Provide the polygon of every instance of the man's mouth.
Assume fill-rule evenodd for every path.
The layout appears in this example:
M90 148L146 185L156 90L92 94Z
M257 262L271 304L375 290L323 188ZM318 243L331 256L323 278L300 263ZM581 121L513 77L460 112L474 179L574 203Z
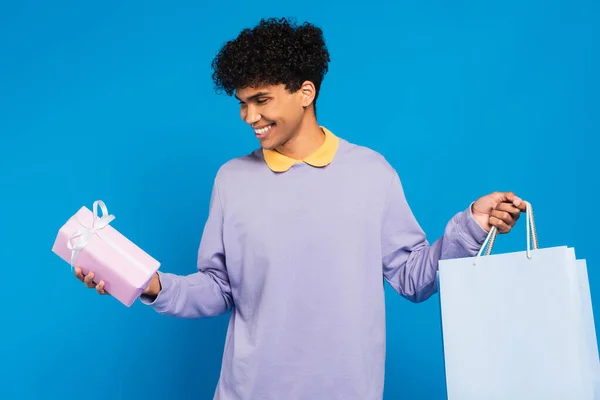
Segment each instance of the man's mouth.
M254 128L255 134L258 138L264 138L271 130L274 125L274 123L267 125L258 128Z

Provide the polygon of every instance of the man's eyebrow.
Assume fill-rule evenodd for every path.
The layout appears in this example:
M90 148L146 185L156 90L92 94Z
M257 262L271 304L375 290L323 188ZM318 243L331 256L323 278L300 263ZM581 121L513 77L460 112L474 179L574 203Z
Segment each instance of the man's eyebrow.
M270 92L262 91L264 92L259 92L249 97L248 100L249 101L255 100L256 98L270 94L268 93ZM235 97L237 100L242 101L236 94Z

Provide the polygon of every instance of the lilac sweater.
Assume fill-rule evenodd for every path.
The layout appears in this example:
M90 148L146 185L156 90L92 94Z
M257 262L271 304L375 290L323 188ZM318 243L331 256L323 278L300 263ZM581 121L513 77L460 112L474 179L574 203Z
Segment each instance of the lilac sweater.
M227 334L220 377L214 400L377 400L383 397L386 338L384 292L384 279L401 295L414 302L424 301L435 293L438 260L476 255L487 234L473 219L469 207L450 220L442 237L430 245L409 208L397 173L382 156L374 151L340 139L336 156L329 165L319 168L301 162L282 174L267 168L262 151L228 161L218 172L214 183L209 214L199 249L197 271L185 277L159 271L162 290L156 299L140 299L160 313L183 318L199 318L232 312Z

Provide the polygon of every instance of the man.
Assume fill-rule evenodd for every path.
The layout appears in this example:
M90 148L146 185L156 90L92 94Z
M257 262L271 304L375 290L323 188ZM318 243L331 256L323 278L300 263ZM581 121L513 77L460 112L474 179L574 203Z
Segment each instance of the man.
M328 68L329 55L320 29L308 23L297 26L286 20L268 19L252 29L243 30L236 39L225 44L213 62L215 85L239 99L241 118L251 126L260 144L260 149L226 163L219 169L214 182L208 218L199 248L197 271L185 277L159 271L142 294L141 301L163 314L187 318L214 316L232 311L225 347L221 373L214 398L222 400L318 400L367 400L383 398L385 341L384 278L401 295L414 302L422 302L436 292L436 273L439 259L476 255L492 225L502 233L510 232L525 204L513 193L494 193L480 198L450 220L442 237L430 245L407 204L398 174L378 152L348 142L316 122L316 104L322 80ZM88 285L104 295L104 283L94 284L93 273L83 276L79 267L74 274Z

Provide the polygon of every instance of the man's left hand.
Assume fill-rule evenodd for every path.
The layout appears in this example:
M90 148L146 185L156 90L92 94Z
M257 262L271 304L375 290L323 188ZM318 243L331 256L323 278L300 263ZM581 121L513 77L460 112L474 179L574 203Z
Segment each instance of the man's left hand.
M480 198L473 203L472 208L473 217L482 228L489 232L492 226L496 226L499 233L508 233L516 223L522 211L526 211L526 203L512 192L495 192Z

